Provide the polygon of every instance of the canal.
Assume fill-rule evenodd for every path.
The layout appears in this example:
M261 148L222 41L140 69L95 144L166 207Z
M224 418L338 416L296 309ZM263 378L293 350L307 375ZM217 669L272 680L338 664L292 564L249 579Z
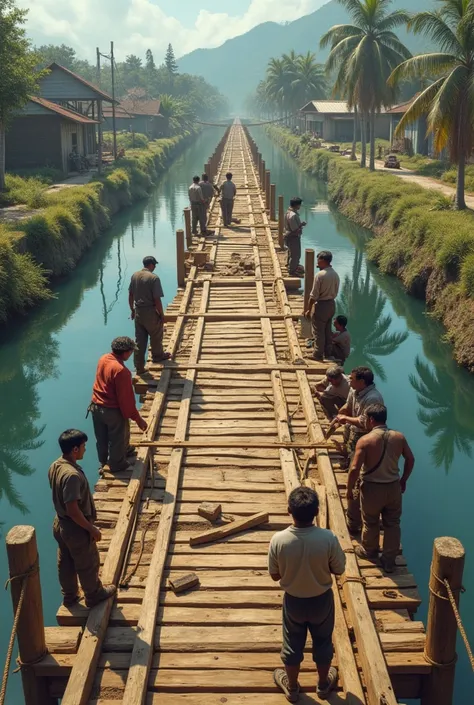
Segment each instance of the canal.
M47 476L48 465L58 456L57 437L65 427L82 427L91 438L83 465L92 485L98 476L91 421L85 419L96 362L115 336L132 333L127 297L128 280L146 254L155 254L167 304L176 292L175 230L183 225L182 209L187 205L187 188L194 173L199 173L222 133L218 128L202 133L191 147L171 166L148 201L139 204L116 217L113 228L87 253L70 279L56 287L57 298L38 308L24 321L0 336L0 531L2 535L0 582L8 578L3 538L11 526L21 523L32 523L37 529L46 624L52 625L61 598L56 576L56 547L50 531L53 514ZM474 379L454 364L440 325L427 316L422 303L406 296L396 280L382 276L365 260L364 247L367 235L327 205L326 185L301 172L289 156L270 142L261 128L252 129L279 192L288 199L297 194L304 198L305 246L331 249L342 283L338 310L347 314L354 348L346 368L364 363L372 368L389 409L389 424L405 433L416 455L416 467L405 496L402 539L405 553L424 598L419 618L426 619L427 587L433 538L449 534L461 539L468 553L464 584L468 592L463 598L462 613L467 630L474 640L474 606L469 591L474 589L474 541L469 507L474 488L471 452L474 435L474 415L470 401L474 396ZM455 705L467 705L472 702L470 665L460 642ZM0 598L0 663L5 656L12 617L9 593L3 592ZM20 676L11 674L6 705L18 705L22 702Z

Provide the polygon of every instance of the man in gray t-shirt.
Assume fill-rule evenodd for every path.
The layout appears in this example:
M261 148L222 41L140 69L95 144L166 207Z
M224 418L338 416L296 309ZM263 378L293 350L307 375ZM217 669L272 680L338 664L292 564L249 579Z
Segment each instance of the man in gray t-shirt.
M236 187L232 180L232 173L228 172L226 175L226 181L223 182L220 188L221 197L221 204L223 223L224 227L228 227L231 226L233 213L234 201L237 192Z
M293 525L274 535L270 543L268 558L269 572L274 581L278 581L285 592L282 611L283 631L283 642L281 657L285 668L274 670L274 681L290 702L296 702L299 695L298 676L303 659L308 628L313 642L313 658L319 674L317 693L320 697L326 697L335 686L338 678L337 668L331 666L333 655L332 635L334 627L334 600L332 590L332 576L344 573L346 560L337 538L331 531L314 526L314 521L319 509L318 495L311 488L299 487L292 491L288 499L288 510L293 519Z

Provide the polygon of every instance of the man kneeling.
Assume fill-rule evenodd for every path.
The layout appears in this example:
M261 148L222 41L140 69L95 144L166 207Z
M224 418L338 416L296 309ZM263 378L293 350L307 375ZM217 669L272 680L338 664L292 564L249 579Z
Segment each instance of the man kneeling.
M308 628L311 634L313 645L313 659L318 670L319 682L316 691L319 698L326 698L337 683L338 675L337 669L331 666L333 654L332 636L334 627L334 601L332 589L332 574L339 575L344 572L346 559L337 538L331 531L314 526L314 521L319 509L319 500L315 491L305 486L292 490L288 500L288 511L293 519L293 525L274 535L270 543L268 559L271 578L279 582L285 593L282 612L283 630L283 643L281 656L285 669L275 669L274 674L275 684L282 690L289 702L297 702L299 695L298 674L303 660Z

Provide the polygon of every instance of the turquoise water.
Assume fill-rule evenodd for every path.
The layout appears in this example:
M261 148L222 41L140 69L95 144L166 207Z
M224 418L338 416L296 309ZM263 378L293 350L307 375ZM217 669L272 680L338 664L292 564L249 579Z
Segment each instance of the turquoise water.
M222 133L217 129L204 133L169 169L150 199L119 215L112 229L87 253L70 279L56 287L57 299L39 308L20 324L4 332L0 339L0 514L2 541L0 564L0 583L8 577L3 537L14 524L29 523L37 528L46 624L53 625L60 597L56 574L55 543L51 535L52 509L46 473L50 463L58 456L57 437L65 427L79 426L92 436L92 425L85 417L97 360L115 336L132 333L127 298L128 281L145 254L153 254L159 259L166 304L176 292L175 230L183 225L182 212L191 175L199 173ZM474 393L474 379L452 363L449 346L441 342L443 329L425 314L423 304L406 296L396 280L381 276L372 266L367 266L363 252L366 233L328 208L325 185L302 173L287 155L270 143L260 129L253 130L275 182L287 201L293 195L304 197L305 245L313 248L329 247L335 255L334 263L343 281L340 309L348 311L354 351L347 365L371 364L390 411L390 424L406 433L416 455L416 467L405 497L402 540L411 570L415 573L424 601L419 618L426 618L428 575L433 539L444 534L459 537L471 557L474 538L469 519L473 488L471 450L474 439L474 416L469 402ZM455 705L470 705L472 677L464 650L460 643ZM474 640L474 609L469 592L474 589L474 560L467 560L464 583L468 591L462 600L462 612L468 633ZM4 658L12 619L9 593L0 592L0 663ZM20 675L10 675L7 705L22 704ZM91 439L83 465L91 483L97 479L97 460Z

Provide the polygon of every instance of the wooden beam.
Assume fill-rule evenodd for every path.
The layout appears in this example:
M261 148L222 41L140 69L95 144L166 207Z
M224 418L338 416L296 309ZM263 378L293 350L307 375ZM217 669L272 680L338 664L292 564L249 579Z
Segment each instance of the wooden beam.
M191 546L194 546L217 541L240 532L269 522L269 514L266 512L260 512L249 517L234 521L221 527L218 527L190 537L189 542Z
M154 448L173 448L177 447L188 448L246 448L264 449L273 448L277 449L282 448L307 449L332 449L331 443L319 442L301 442L281 441L277 440L273 441L264 440L252 441L247 441L243 439L240 441L229 441L221 442L216 436L212 441L200 440L194 440L178 441L174 440L166 441L141 441L137 443L137 447ZM255 435L258 436L258 428Z

